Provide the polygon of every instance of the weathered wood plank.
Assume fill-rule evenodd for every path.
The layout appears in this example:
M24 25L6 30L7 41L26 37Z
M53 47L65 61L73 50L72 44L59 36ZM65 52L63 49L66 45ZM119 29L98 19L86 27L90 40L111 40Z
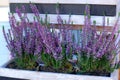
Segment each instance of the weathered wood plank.
M85 3L94 4L103 4L107 5L105 4L110 5L116 5L117 4L117 0L108 0L110 1L106 0L94 0L94 3L93 0L73 0L75 1L71 0L9 0L11 4L12 3L29 3L30 1L34 3L50 3L48 4L53 3L59 3L57 2L65 4L72 4L70 3L75 4L87 4Z
M64 26L68 26L72 28L69 28L73 30L78 30L82 29L83 26L84 28L84 25L71 25L73 26L68 25L64 25ZM111 32L113 28L112 26L106 26L105 30L106 28L106 31ZM96 26L97 31L103 31L103 26ZM59 24L53 24L58 30L59 28L59 26L58 28Z

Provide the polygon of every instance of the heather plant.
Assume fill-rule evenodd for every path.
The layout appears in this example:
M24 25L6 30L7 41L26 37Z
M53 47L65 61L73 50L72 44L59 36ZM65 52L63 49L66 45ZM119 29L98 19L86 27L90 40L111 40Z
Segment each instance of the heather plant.
M78 69L79 67L79 71L77 72L87 72L104 73L109 73L114 71L112 70L119 68L119 61L117 56L119 56L119 52L120 40L118 37L119 36L118 29L117 31L119 25L118 24L119 20L119 16L114 26L113 27L112 31L109 33L110 32L106 30L105 21L105 15L103 18L103 29L102 31L98 33L97 29L96 28L96 21L94 21L94 25L92 26L91 27L91 23L89 7L87 4L85 12L85 21L83 29L82 27L82 31L83 32L79 33L81 37L80 38L80 44L81 42L80 48L80 52L77 52L77 62L76 64Z
M3 26L3 31L5 39L7 43L7 47L11 53L12 58L14 59L16 60L14 60L18 68L25 69L35 69L36 65L36 61L38 56L38 53L41 52L42 48L42 44L41 39L37 33L37 26L36 28L37 22L34 22L32 25L29 21L27 17L27 14L26 13L22 14L21 11L21 9L17 8L16 7L16 11L20 20L21 21L17 22L15 17L14 14L10 13L9 15L9 19L10 27L11 27L8 31L8 33L5 32L4 28ZM25 10L24 6L22 6L22 10Z
M47 14L45 20L41 19L39 14L40 14L38 10L35 5L31 4L30 5L30 6L35 15L33 23L29 22L29 20L26 13L21 13L21 10L25 11L25 7L23 6L22 5L22 9L18 8L16 8L16 12L19 19L19 22L17 21L15 16L11 13L9 14L10 24L11 29L7 31L9 32L7 34L5 31L3 26L3 30L4 36L5 37L7 44L7 46L11 53L11 55L15 62L18 68L27 69L34 69L36 66L36 62L40 61L37 59L39 59L46 65L44 66L50 67L56 70L61 69L66 69L67 72L72 70L72 66L68 59L72 54L72 52L69 48L73 45L72 44L69 39L68 41L66 40L70 38L69 37L70 32L63 24L64 24L60 16L58 14L58 23L62 24L60 26L61 27L60 32L56 32L55 27L55 25L51 25L50 27L48 20L47 19ZM61 36L62 34L62 38Z
M41 37L43 41L43 46L44 44L43 50L41 54L41 59L45 65L45 66L50 67L56 70L63 69L67 68L66 69L66 71L70 71L72 70L72 66L68 60L72 54L72 52L69 48L72 46L70 40L69 41L70 36L69 38L70 31L67 27L67 26L64 25L64 23L59 14L59 10L57 8L56 11L58 15L57 19L58 23L59 24L60 24L59 28L60 28L59 32L56 31L55 26L56 25L48 25L50 26L46 25L48 24L49 24L46 16L45 21L41 21L43 22L42 23L44 22L44 24L41 24L43 26L39 27L41 26L38 26L38 30L39 34ZM38 23L39 21L39 20L36 15L40 14L39 13L38 11L37 13L37 9L36 6L31 4L32 9L33 11L36 10L36 14L35 16ZM70 19L69 17L69 21L68 25L70 23ZM46 21L48 23L46 24Z

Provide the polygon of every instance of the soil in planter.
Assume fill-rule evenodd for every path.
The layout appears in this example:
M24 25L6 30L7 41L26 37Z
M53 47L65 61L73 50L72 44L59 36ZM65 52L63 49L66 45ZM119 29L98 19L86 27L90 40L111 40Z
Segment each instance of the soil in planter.
M74 68L73 71L67 74L70 74L81 75L85 75L98 76L103 76L110 77L110 73L103 73L91 72L78 72L80 73L76 72L75 72ZM62 71L62 69L56 70L49 67L40 66L40 71L48 72L52 72L63 73L67 73L64 71L67 71L63 69Z
M97 76L101 76L110 77L110 73L104 73L92 72L80 72L75 74L80 75L86 75Z
M71 74L75 74L75 72L74 71L70 71L70 72L66 70L68 69L57 69L59 70L54 69L51 67L40 66L39 69L40 71L49 72L50 72L63 73Z
M32 71L38 71L49 72L62 73L72 74L79 75L86 75L99 76L105 76L110 77L110 73L105 73L91 72L75 72L75 69L72 70L74 71L68 72L67 73L66 69L60 69L56 70L51 67L39 66L38 62L37 64L36 62L36 68L31 70ZM19 69L21 68L18 68L14 61L13 61L7 65L6 68ZM21 69L24 70L26 69Z
M17 69L25 70L27 69L22 69L18 67L14 61L10 62L6 67L6 68ZM36 62L35 68L30 71L38 71L39 64Z

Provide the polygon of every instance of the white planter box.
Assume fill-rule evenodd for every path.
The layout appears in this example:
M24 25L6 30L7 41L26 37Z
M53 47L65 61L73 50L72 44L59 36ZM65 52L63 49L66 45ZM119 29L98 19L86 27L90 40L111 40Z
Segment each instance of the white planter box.
M28 71L24 70L19 70L4 68L0 68L0 76L2 76L16 78L28 79L33 80L44 80L42 79L47 80L53 80L54 79L55 80L117 80L115 79L117 76L116 75L114 76L115 78L113 79L113 77L106 77L95 76L91 76L87 75L89 76L83 75L77 75L65 74L57 73L43 72Z
M4 76L17 78L21 78L33 80L118 80L118 70L116 70L112 73L110 77L95 76L83 75L78 75L66 74L58 73L42 72L29 71L23 70L19 70L4 68L0 68L0 76ZM120 0L109 0L110 1L104 0L97 0L93 2L92 0L73 0L75 1L71 0L10 0L9 4L10 3L29 3L30 1L36 3L58 3L56 2L69 4L73 3L74 4L87 4L85 3L94 4L102 4L106 5L106 4L108 5L118 5L118 3L116 2ZM84 16L82 15L72 15L72 20L74 23L75 24L83 24L84 22ZM102 18L104 17L100 16L92 16L92 21L94 20L98 21L97 24L97 25L101 25L102 23ZM52 23L56 23L56 15L50 14L47 16L50 18L50 22ZM116 20L117 15L113 17L106 17L106 19L109 18L110 20L110 25L113 25L115 20ZM30 14L29 12L28 16L31 22L33 21L33 14ZM67 20L68 20L68 15L61 15L61 17ZM40 16L44 18L45 16L44 14L40 14L42 15ZM119 10L118 6L117 7L117 12L120 11L120 8ZM79 20L80 18L81 20L81 21ZM19 19L18 17L17 20Z
M118 70L116 70L112 73L110 77L95 76L83 75L77 75L67 74L57 73L47 72L43 72L31 71L25 70L11 69L6 68L2 67L0 69L0 76L8 77L17 78L25 79L34 80L118 80Z

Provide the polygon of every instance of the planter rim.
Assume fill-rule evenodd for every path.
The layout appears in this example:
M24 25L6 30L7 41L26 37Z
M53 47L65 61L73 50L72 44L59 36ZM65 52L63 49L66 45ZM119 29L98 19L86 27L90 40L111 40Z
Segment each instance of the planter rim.
M67 76L68 80L70 79L73 80L77 79L84 80L85 78L85 80L89 78L89 80L112 80L112 78L110 77L94 76L84 75L80 75L66 74L59 73L45 72L32 71L26 70L11 69L7 68L0 68L0 76L11 77L23 79L37 80L37 78L40 79L50 79L48 78L52 79L56 79L54 78L59 79L65 79Z

